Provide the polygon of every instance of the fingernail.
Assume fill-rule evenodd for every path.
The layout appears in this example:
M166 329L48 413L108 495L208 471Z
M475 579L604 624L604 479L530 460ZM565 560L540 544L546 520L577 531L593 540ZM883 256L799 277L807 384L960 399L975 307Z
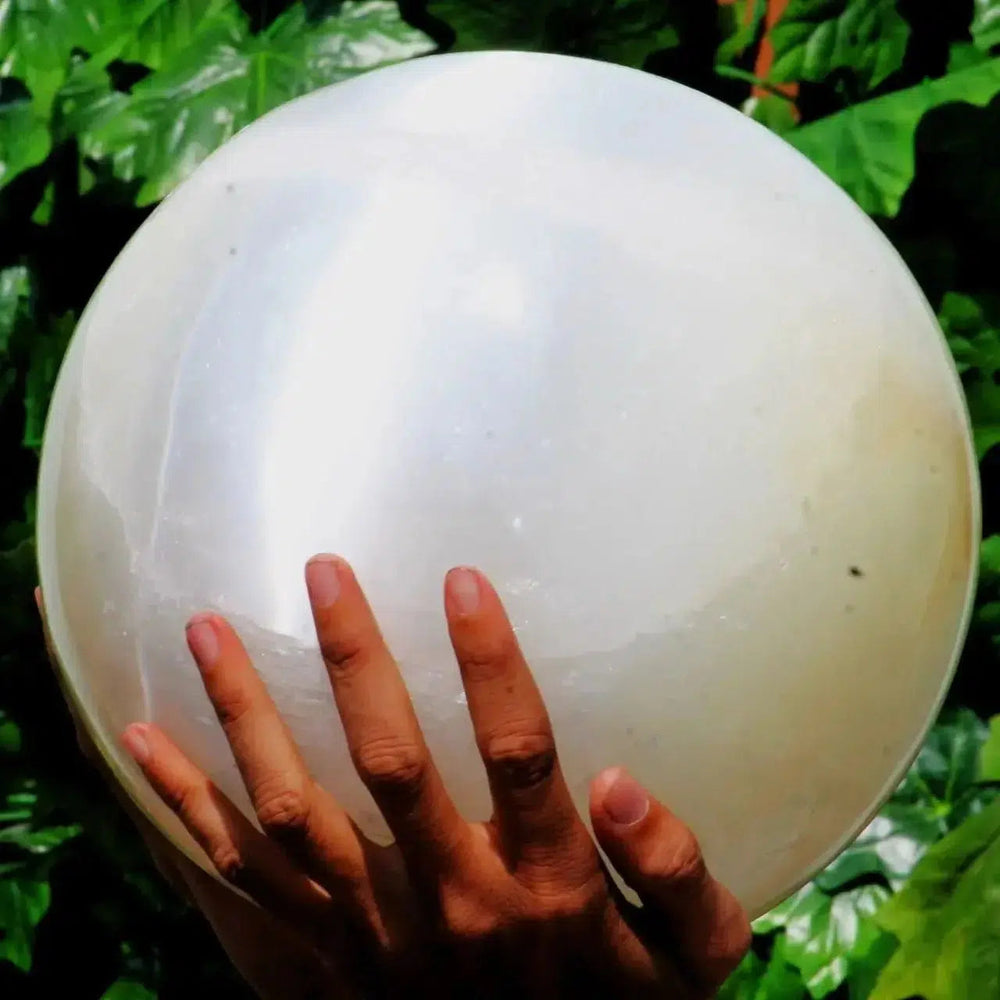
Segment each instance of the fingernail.
M333 606L340 594L340 583L336 556L330 555L319 555L308 561L306 568L306 582L308 594L313 605L318 608L323 609Z
M447 596L454 610L460 614L471 614L478 610L481 600L481 590L478 574L473 570L462 566L451 570L447 575L446 582Z
M40 613L42 609L42 594L40 586L36 586L34 589L34 600Z
M625 771L621 770L606 792L603 805L606 813L614 823L624 826L631 826L642 820L648 814L650 803L648 793Z
M125 731L122 737L122 741L126 749L135 761L141 765L147 761L150 755L150 750L147 737L148 727L143 724L132 724Z
M191 651L195 658L200 664L209 665L213 664L219 655L219 643L212 614L199 614L190 619L186 628L187 640Z

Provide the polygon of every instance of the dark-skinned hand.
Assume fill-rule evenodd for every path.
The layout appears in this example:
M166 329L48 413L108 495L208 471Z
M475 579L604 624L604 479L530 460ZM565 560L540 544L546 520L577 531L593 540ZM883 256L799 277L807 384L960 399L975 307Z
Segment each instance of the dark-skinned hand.
M494 806L489 822L468 822L457 811L429 753L405 686L352 569L343 559L318 555L307 564L306 578L319 644L355 768L384 816L396 842L387 848L368 841L332 796L311 778L298 749L235 632L220 615L198 614L187 625L187 641L254 806L258 830L155 725L135 723L122 740L150 783L208 855L223 881L240 889L252 903L200 870L130 809L163 873L203 911L233 962L263 998L387 998L402 995L449 998L661 998L699 1000L710 998L749 948L749 920L734 896L710 875L692 831L618 767L597 774L591 786L590 817L597 843L643 905L634 907L616 888L563 780L549 717L500 601L485 577L471 568L451 570L445 582L445 615Z

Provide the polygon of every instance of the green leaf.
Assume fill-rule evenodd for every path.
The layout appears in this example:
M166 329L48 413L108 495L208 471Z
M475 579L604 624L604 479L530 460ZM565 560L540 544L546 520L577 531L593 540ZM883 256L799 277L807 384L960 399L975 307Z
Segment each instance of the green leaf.
M972 422L977 452L980 458L1000 439L1000 388L997 384L997 377L1000 372L1000 300L948 293L943 300L939 318L963 381Z
M949 49L949 57L947 69L948 73L957 72L975 65L979 65L989 60L989 55L972 43L964 42L952 43Z
M27 320L29 315L29 299L31 291L29 272L24 266L15 266L0 270L0 404L14 383L17 374L16 367L9 357L9 353L17 328Z
M640 68L652 53L677 45L678 37L671 18L673 5L669 0L612 0L608 2L582 4L574 0L429 0L428 12L447 23L456 33L455 51L502 49L553 52L589 57Z
M6 96L7 87L0 80L0 189L19 174L43 162L51 149L51 140L46 122L36 111L29 97L25 95Z
M807 994L800 975L785 959L783 942L779 940L774 946L770 959L766 962L753 952L749 952L718 993L717 1000L802 1000Z
M743 112L775 133L783 135L797 126L794 102L788 98L777 94L769 93L749 98L742 107Z
M817 886L828 891L832 891L847 883L866 875L883 875L892 887L899 887L910 874L927 849L941 837L943 831L941 818L930 803L917 805L890 801L866 828L815 880Z
M715 60L717 67L728 65L743 55L757 39L762 27L767 8L767 0L735 0L735 2L719 6L719 17L724 36L716 51Z
M142 0L132 3L121 0L133 16L132 29L122 34L94 57L101 67L115 59L142 64L154 70L167 66L209 35L222 39L238 35L244 23L241 9L235 0Z
M902 65L911 29L897 9L896 0L792 0L770 34L775 54L770 79L775 82L823 82L834 70L849 69L866 91L875 88Z
M1000 782L1000 714L991 718L989 724L989 736L981 748L979 760L979 780L990 782Z
M756 932L764 933L779 929L784 930L784 959L800 971L809 994L815 998L823 997L839 987L848 978L855 955L866 954L881 931L871 918L889 895L889 891L880 885L872 884L834 895L823 892L814 883L809 883L753 925Z
M987 52L1000 43L1000 0L975 0L975 13L970 29L976 47L982 51Z
M1000 302L949 292L944 297L939 314L939 319L960 373L975 369L984 376L992 378L1000 369Z
M41 447L46 414L61 362L76 323L76 318L72 313L54 319L48 328L37 332L32 339L30 360L26 378L24 406L25 410L25 426L23 442L26 447L37 450Z
M15 754L21 749L21 736L20 729L16 722L12 719L0 707L0 754ZM0 816L0 823L2 823L2 816Z
M156 1000L156 993L139 983L128 979L119 979L110 986L102 995L101 1000Z
M134 20L126 0L5 0L0 5L0 76L14 76L24 81L31 93L36 111L42 117L47 116L57 92L69 73L73 50L91 54L106 48L116 40L127 36Z
M915 162L914 142L917 125L928 110L950 102L965 102L984 107L1000 90L1000 58L994 58L979 65L853 106L788 133L786 138L847 191L864 210L871 214L892 217L899 211L902 199L914 176Z
M112 90L105 79L87 68L74 75L63 92L59 118L61 134L78 134L82 153L90 159L110 161L119 180L144 180L136 201L142 206L159 200L190 173L205 157L251 120L297 96L366 71L429 51L432 43L401 20L396 5L388 0L364 0L339 4L336 12L312 20L302 2L292 6L261 35L251 35L244 19L223 38L211 32L126 94Z
M940 811L942 816L976 786L979 750L988 735L987 725L970 709L959 710L943 713L928 735L915 761L893 796L894 801L909 803L927 802L928 797L942 807Z
M878 979L869 1000L893 1000L918 995L930 1000L968 1000L972 998L996 996L1000 987L1000 800L969 819L926 853L908 884L879 911L876 921L897 938L900 944Z
M6 960L25 971L29 971L32 963L32 950L35 929L47 910L50 902L51 892L47 882L18 878L7 878L0 881L0 954L0 960Z
M24 824L3 827L0 831L0 843L12 845L33 854L46 854L79 835L82 828L77 824L48 827L40 829L32 829Z
M23 316L30 293L30 281L28 269L22 265L0 269L0 358L6 353L17 322Z

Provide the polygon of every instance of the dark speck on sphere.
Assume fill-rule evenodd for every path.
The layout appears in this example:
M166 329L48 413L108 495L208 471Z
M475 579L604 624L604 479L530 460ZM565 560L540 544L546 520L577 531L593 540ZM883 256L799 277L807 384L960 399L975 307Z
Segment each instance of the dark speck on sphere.
M862 569L858 566L854 565L849 567L849 572L851 576L856 578L860 578L864 576Z
M230 193L232 193L235 189L235 185L231 182L230 182L226 184L226 191Z
M236 255L237 251L236 247L230 247L229 252L230 255Z

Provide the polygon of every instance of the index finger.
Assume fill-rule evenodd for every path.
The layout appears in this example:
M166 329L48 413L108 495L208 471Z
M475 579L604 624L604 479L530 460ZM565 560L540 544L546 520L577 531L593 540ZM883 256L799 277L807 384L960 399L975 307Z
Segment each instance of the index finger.
M306 579L320 648L356 770L374 798L411 869L411 874L418 878L454 867L470 832L447 793L427 747L406 688L353 571L345 561L332 555L315 556L306 566Z

